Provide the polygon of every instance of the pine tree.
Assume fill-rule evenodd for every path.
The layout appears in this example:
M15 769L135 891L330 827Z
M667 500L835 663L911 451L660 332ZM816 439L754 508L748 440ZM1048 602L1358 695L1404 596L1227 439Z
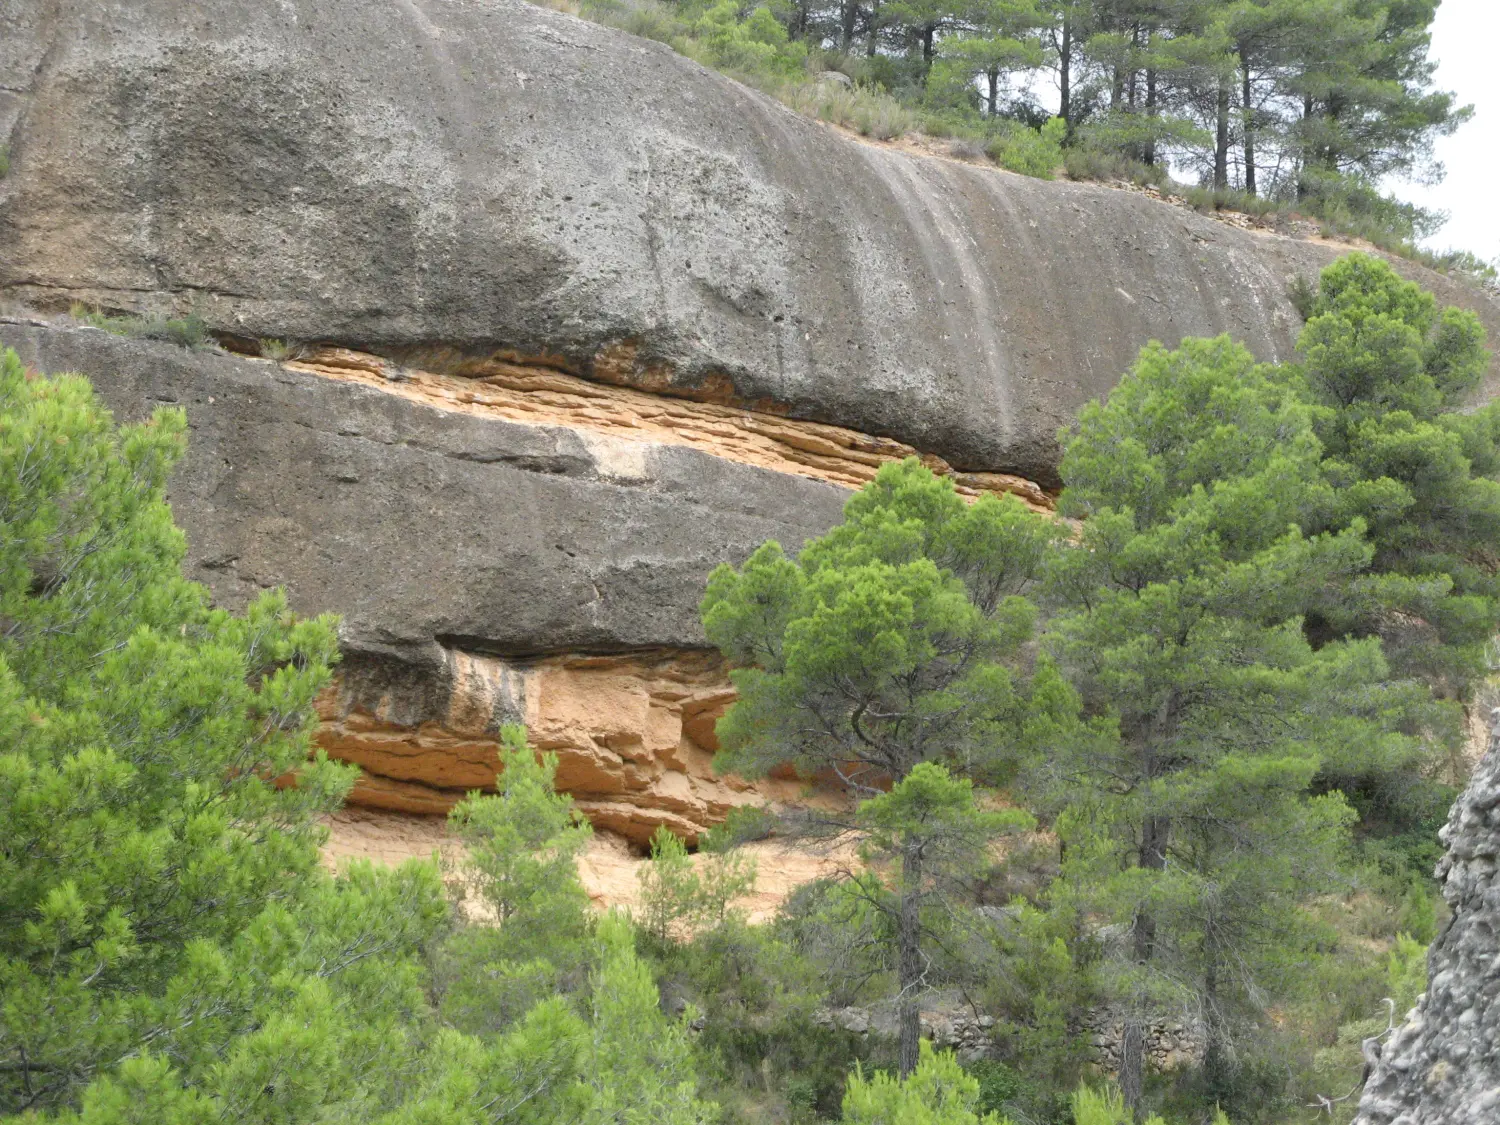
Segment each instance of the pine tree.
M1500 534L1500 413L1493 403L1471 412L1461 409L1489 366L1482 325L1473 313L1450 307L1439 312L1432 296L1373 256L1353 253L1323 270L1313 311L1298 343L1303 361L1285 372L1292 386L1316 405L1313 417L1335 503L1325 514L1326 527L1363 520L1375 549L1370 571L1382 577L1368 598L1344 615L1331 610L1329 626L1341 633L1380 633L1397 664L1443 685L1445 695L1459 696L1483 666L1482 648L1500 625L1500 581L1491 551ZM1408 616L1393 621L1392 609Z
M445 945L439 958L443 1015L455 1026L475 1033L506 1028L542 999L558 991L560 978L578 973L587 959L590 924L588 897L578 878L576 861L592 835L591 826L575 811L571 797L555 791L556 755L540 754L528 745L525 727L512 723L502 727L496 795L472 793L451 811L448 821L466 849L455 874L462 891L461 909L482 924L458 931Z
M965 12L966 30L944 41L939 64L947 80L970 92L980 83L984 112L992 119L1001 113L1001 95L1010 74L1031 70L1041 65L1044 56L1035 31L1045 22L1035 0L982 0Z
M1067 849L1065 886L1125 927L1115 986L1126 1020L1120 1084L1132 1109L1141 1104L1144 1024L1164 1004L1201 1003L1208 1024L1211 1061L1223 1060L1242 1022L1256 1018L1278 955L1299 939L1291 904L1330 885L1352 815L1339 794L1315 797L1310 788L1325 759L1376 758L1406 764L1415 750L1394 730L1413 697L1390 679L1378 644L1369 639L1313 647L1304 636L1302 614L1319 591L1349 583L1371 559L1361 525L1308 537L1299 528L1327 497L1309 410L1258 367L1246 350L1224 339L1185 341L1179 352L1151 345L1104 405L1086 407L1063 456L1063 511L1085 519L1079 539L1059 554L1048 577L1057 612L1048 635L1049 648L1074 679L1093 721L1086 736L1063 743L1045 775L1064 814L1056 822Z
M1431 89L1436 63L1428 58L1430 29L1439 0L1344 0L1322 5L1300 40L1302 62L1292 88L1303 102L1300 126L1301 194L1338 193L1342 177L1357 176L1370 183L1386 175L1411 173L1429 163L1434 139L1448 135L1472 116L1472 107L1458 107L1452 94Z
M337 804L350 782L350 770L308 755L312 702L336 655L332 620L297 620L278 591L261 595L241 617L210 608L204 591L178 574L185 544L162 495L167 474L183 450L183 413L161 409L145 424L117 428L80 377L45 379L24 370L13 351L0 355L0 846L4 852L0 888L0 1108L17 1110L67 1104L90 1079L153 1043L158 1050L181 1041L226 994L214 981L235 944L273 905L292 896L317 863L318 814Z
M1500 574L1491 547L1500 531L1500 412L1493 404L1469 411L1463 405L1489 365L1482 327L1472 313L1451 308L1438 311L1433 298L1375 257L1352 254L1327 268L1300 343L1302 362L1285 367L1279 378L1314 404L1314 427L1324 446L1323 471L1331 500L1305 526L1311 531L1363 523L1375 553L1359 580L1309 608L1308 631L1315 644L1337 637L1378 637L1395 671L1432 691L1425 705L1412 711L1411 728L1446 749L1447 774L1461 776L1466 729L1461 708L1488 667L1487 645L1500 627ZM1432 779L1434 769L1391 771L1378 762L1358 758L1326 762L1320 785L1340 787L1367 815L1398 828L1428 821L1451 800L1451 792Z
M868 1078L859 1070L850 1076L842 1106L842 1121L847 1125L1009 1125L1009 1120L991 1113L981 1114L977 1109L980 1097L980 1082L962 1068L951 1052L935 1052L925 1040L921 1046L919 1063L902 1081L884 1072L877 1072Z
M901 1065L907 1075L917 1063L923 903L938 872L924 865L929 850L924 821L972 849L973 834L962 826L983 815L949 785L948 770L918 769L933 762L970 777L997 778L1036 743L1055 716L1059 684L1046 673L1029 685L1016 664L1020 647L1031 634L1033 609L1022 595L1059 530L1012 499L983 498L967 508L951 487L913 460L883 467L873 482L846 503L844 523L789 560L774 541L759 548L739 571L723 565L711 575L701 611L709 637L731 661L738 700L718 725L722 767L754 775L786 762L808 775L830 769L866 807L854 820L828 820L832 829L859 833L903 865L895 886ZM944 851L934 836L930 852Z

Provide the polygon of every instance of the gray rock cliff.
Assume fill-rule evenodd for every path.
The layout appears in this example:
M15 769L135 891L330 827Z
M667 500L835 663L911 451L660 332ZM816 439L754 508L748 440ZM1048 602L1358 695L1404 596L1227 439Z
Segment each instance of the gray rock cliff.
M340 612L346 650L421 665L436 662L442 646L506 655L705 646L696 610L708 571L722 559L741 559L768 537L795 546L835 524L848 491L828 483L744 465L674 445L613 442L567 428L474 418L258 361L127 339L89 328L52 328L0 323L0 341L38 371L83 371L120 420L138 420L163 403L185 407L190 425L189 453L173 477L168 496L190 543L186 574L209 585L219 603L238 609L262 589L284 584L299 612Z
M1429 988L1386 1043L1363 1091L1354 1125L1472 1125L1500 1121L1500 873L1500 709L1496 709L1488 752L1452 811L1440 836L1448 850L1436 873L1453 916L1428 953Z
M0 140L11 144L12 171L0 184L0 295L35 306L64 308L73 299L132 309L197 309L217 329L242 335L331 341L433 361L495 352L539 356L583 375L726 401L743 401L902 440L966 468L1053 478L1056 431L1083 402L1106 392L1145 341L1232 332L1267 360L1288 356L1298 324L1284 293L1290 276L1315 274L1340 248L1248 232L1136 195L1091 185L1055 184L859 143L652 43L513 0L0 0ZM1500 330L1496 306L1439 276L1404 265L1448 301L1475 305Z

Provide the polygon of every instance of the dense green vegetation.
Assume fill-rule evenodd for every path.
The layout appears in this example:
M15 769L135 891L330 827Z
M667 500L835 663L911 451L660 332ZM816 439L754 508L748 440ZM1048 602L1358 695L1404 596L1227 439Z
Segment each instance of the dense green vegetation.
M1484 370L1483 333L1375 259L1353 256L1324 271L1295 363L1266 367L1226 338L1147 348L1116 390L1065 435L1063 523L990 496L970 505L914 461L889 465L847 504L844 523L791 557L773 543L710 578L704 626L732 663L739 700L719 725L725 766L752 774L786 764L841 781L847 804L738 818L689 849L659 833L635 918L591 912L574 864L591 831L552 784L557 763L505 728L498 792L470 797L450 817L466 851L456 865L320 867L318 817L342 801L350 771L308 751L313 699L337 657L331 620L298 620L275 592L230 615L179 575L184 546L162 496L186 429L178 410L117 428L81 378L36 376L7 352L0 370L0 1116L80 1125L375 1122L379 1124L841 1122L944 1125L1309 1122L1315 1096L1342 1094L1359 1079L1360 1041L1384 1030L1383 996L1406 1006L1423 986L1423 950L1441 921L1429 881L1436 823L1457 782L1462 712L1500 619L1492 543L1500 510L1500 406L1457 410ZM849 847L846 873L801 887L768 925L750 926L734 906L755 876L736 844L769 833ZM921 1011L982 1013L980 1050L958 1058L921 1040ZM1194 1022L1200 1050L1164 1073L1149 1065L1152 1027ZM1115 1029L1119 1086L1107 1083L1091 1037Z
M1049 178L1064 167L1074 179L1124 179L1170 187L1199 208L1306 214L1332 232L1352 234L1492 283L1493 267L1462 252L1433 257L1414 244L1437 229L1444 217L1382 195L1378 186L1385 175L1436 175L1431 144L1469 119L1470 111L1433 86L1428 34L1439 0L644 0L546 0L554 5L653 39L779 97L801 111L883 140L913 131L951 140L955 156L991 159L1006 169Z

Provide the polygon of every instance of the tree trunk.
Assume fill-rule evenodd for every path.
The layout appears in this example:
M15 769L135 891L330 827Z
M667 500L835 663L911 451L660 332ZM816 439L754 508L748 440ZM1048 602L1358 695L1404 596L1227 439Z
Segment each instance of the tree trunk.
M937 24L926 24L922 30L922 55L925 70L930 70L933 62L935 51L935 33L937 28Z
M1204 1062L1204 1076L1211 1094L1221 1096L1227 1089L1227 1079L1228 1059L1221 1032L1220 1022L1215 1015L1217 1003L1217 962L1211 955L1205 971L1204 986L1204 1008L1206 1015L1206 1038Z
M987 72L988 84L988 113L990 117L996 116L998 111L998 84L999 72L998 68L992 68Z
M844 0L842 15L840 49L842 53L848 54L851 48L858 16L860 10L858 0Z
M1244 188L1247 194L1253 196L1257 194L1255 141L1253 121L1254 108L1250 66L1250 61L1242 48L1240 54L1241 64L1242 92L1244 171Z
M794 17L789 33L791 39L800 39L805 38L809 15L809 0L798 0L794 9Z
M1230 137L1229 123L1230 101L1230 89L1227 81L1221 79L1218 87L1216 142L1213 175L1213 187L1221 192L1229 187L1228 173L1228 160Z
M879 12L879 0L872 0L870 11L866 51L867 57L874 58L877 52L878 42Z
M1072 129L1070 69L1072 44L1071 39L1071 26L1066 13L1062 21L1059 55L1059 69L1060 103L1059 112L1070 134Z
M1146 98L1147 116L1154 121L1159 115L1157 92L1156 73L1154 69L1148 69L1146 73L1146 81L1147 87ZM1153 166L1156 162L1156 141L1153 124L1153 131L1146 140L1143 153L1143 162L1148 166Z
M1303 126L1299 157L1300 161L1297 195L1299 200L1305 199L1309 193L1309 189L1305 171L1307 166L1311 159L1310 145L1307 134L1308 124L1314 114L1314 102L1311 93L1305 93L1303 100Z
M920 1038L919 995L923 974L920 945L920 903L922 871L922 858L919 845L907 842L902 853L901 896L897 926L899 999L898 1006L898 1061L901 1078L907 1078L918 1064Z

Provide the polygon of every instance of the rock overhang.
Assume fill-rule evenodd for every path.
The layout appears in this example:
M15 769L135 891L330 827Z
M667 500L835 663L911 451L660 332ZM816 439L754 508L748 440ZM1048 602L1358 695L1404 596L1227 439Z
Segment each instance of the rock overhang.
M92 300L113 308L195 309L222 333L342 343L398 356L420 351L547 356L580 376L755 406L899 439L969 470L1013 472L1049 483L1055 479L1056 433L1083 402L1106 392L1146 340L1231 332L1265 360L1289 357L1299 322L1285 292L1290 277L1313 275L1343 248L1245 231L1138 195L1087 184L1055 184L856 142L655 44L515 0L253 4L245 0L64 0L38 12L7 0L0 84L9 88L13 171L0 186L0 292L38 306ZM1500 329L1495 304L1439 275L1402 263L1446 301L1470 304Z

